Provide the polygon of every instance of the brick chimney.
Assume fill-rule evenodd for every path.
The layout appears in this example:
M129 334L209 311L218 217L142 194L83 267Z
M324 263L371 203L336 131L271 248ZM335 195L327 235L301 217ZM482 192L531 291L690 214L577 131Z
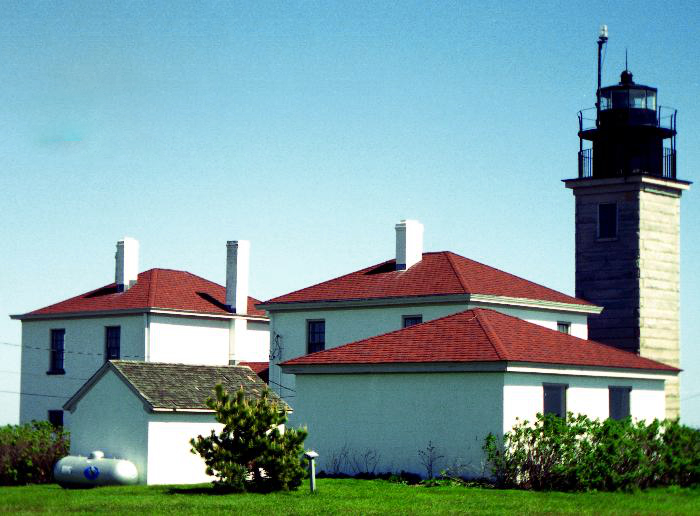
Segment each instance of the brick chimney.
M423 236L424 226L416 220L403 220L395 225L396 237L396 270L403 270L408 269L412 266L422 260L423 246Z
M115 281L118 291L122 292L127 290L137 283L138 275L138 265L139 243L136 239L126 237L122 240L118 241L116 245L115 264Z

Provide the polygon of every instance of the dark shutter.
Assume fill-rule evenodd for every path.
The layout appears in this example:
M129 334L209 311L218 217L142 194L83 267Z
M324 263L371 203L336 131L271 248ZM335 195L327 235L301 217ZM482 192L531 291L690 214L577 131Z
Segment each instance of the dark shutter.
M612 419L620 420L630 416L630 397L631 387L609 387L609 417Z
M52 329L51 332L49 373L64 373L64 349L65 329Z
M553 414L562 417L566 417L566 391L567 385L563 384L543 384L544 397L543 402L544 407L543 414Z
M120 357L120 327L118 326L105 327L105 360L118 360Z

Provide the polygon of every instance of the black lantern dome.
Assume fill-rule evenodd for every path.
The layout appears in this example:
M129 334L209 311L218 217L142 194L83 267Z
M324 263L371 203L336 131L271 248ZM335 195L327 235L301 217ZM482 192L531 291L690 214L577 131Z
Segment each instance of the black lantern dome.
M600 88L599 105L596 111L595 125L591 124L592 120L585 115L591 110L579 111L579 135L580 141L579 164L579 177L604 178L643 174L675 179L675 162L676 110L657 106L657 88L638 84L633 81L633 74L628 70L623 70L619 84ZM591 148L584 148L583 141L591 141Z

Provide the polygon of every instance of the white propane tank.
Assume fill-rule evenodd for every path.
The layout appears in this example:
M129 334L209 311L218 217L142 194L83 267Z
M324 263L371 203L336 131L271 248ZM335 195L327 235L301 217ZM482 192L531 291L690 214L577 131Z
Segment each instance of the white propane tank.
M133 485L138 483L138 472L136 467L131 461L113 458L105 458L103 451L93 451L88 457L78 456L66 456L59 460L54 467L54 478L59 485L65 488L69 487L73 488L80 487L84 488L97 486L118 485Z

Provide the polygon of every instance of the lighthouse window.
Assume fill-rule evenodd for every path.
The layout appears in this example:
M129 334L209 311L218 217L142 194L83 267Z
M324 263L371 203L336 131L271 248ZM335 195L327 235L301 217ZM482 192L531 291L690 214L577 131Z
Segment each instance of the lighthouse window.
M646 90L630 90L630 107L638 109L646 109Z
M653 91L649 90L647 91L646 100L646 109L652 110L656 110L656 93Z
M617 237L617 203L602 203L598 205L598 239L608 239Z
M628 100L629 102L628 90L616 90L612 92L612 99L613 109L628 108Z

